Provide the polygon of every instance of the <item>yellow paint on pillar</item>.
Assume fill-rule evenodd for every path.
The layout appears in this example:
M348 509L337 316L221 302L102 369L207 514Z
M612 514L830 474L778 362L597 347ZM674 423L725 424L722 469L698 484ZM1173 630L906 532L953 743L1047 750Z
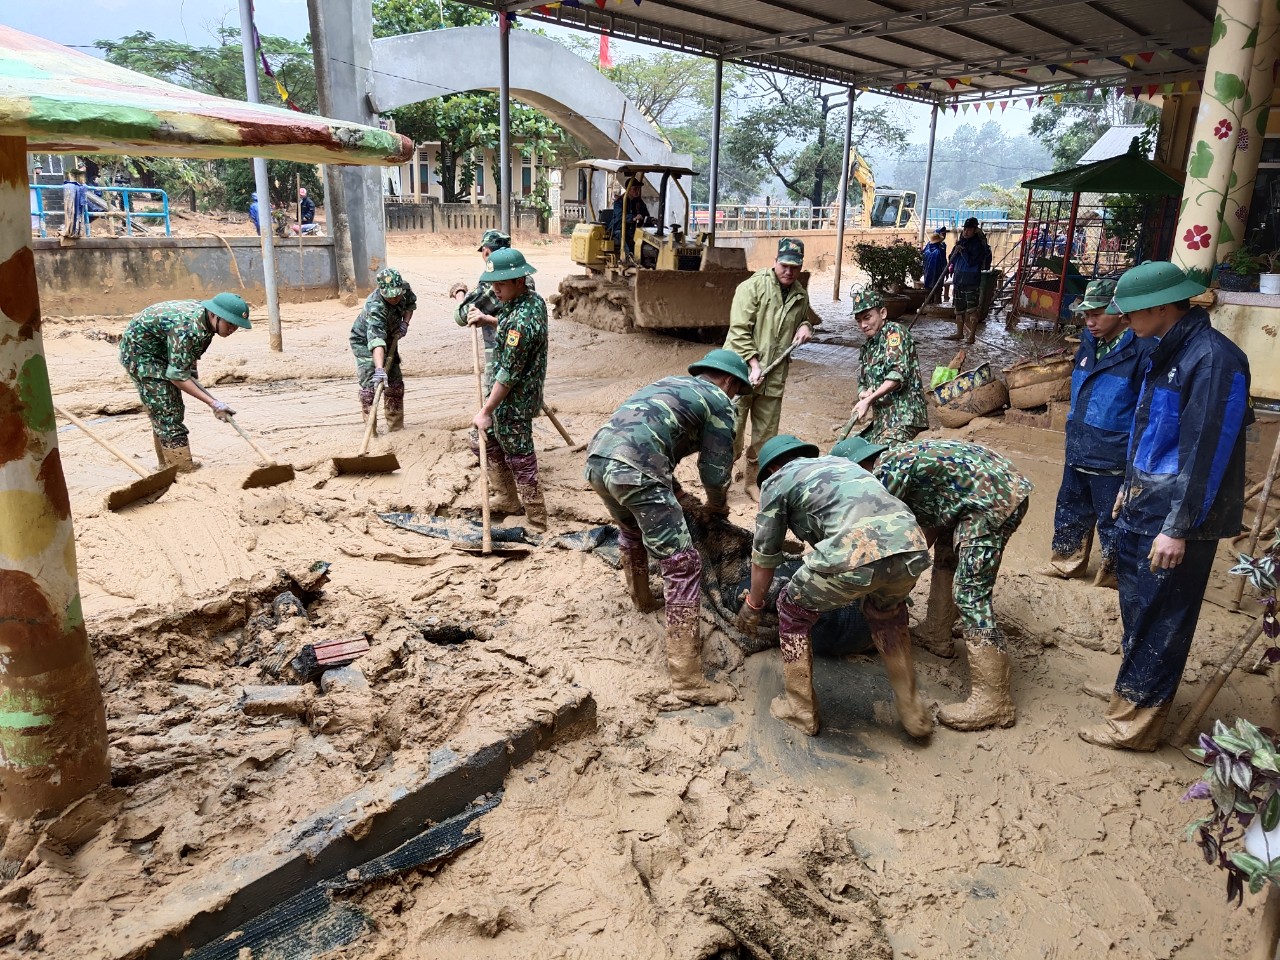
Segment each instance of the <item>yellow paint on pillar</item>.
M60 521L51 508L48 499L40 493L24 490L0 490L0 514L10 518L0 528L0 557L14 564L19 564L42 553L49 548L59 531Z

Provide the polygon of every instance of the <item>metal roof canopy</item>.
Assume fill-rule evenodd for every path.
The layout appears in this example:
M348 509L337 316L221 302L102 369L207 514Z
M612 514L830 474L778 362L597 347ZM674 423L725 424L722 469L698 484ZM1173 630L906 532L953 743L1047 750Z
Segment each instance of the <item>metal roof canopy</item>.
M616 175L621 174L629 177L633 175L653 173L669 173L676 176L697 176L696 172L688 167L684 166L634 162L620 160L586 159L575 162L574 167L596 170Z
M956 103L1033 95L1046 90L1106 87L1149 87L1201 79L1216 6L1212 0L858 0L837 4L824 0L648 0L617 6L585 0L553 7L534 0L466 0L470 5L667 49L927 103Z

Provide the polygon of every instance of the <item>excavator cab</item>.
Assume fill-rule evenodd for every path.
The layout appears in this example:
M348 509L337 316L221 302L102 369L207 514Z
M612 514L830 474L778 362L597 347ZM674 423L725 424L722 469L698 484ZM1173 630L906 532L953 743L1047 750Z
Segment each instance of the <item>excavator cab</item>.
M876 188L871 210L870 226L874 228L883 228L900 229L908 227L914 221L915 213L916 195L915 191L895 190L888 188Z

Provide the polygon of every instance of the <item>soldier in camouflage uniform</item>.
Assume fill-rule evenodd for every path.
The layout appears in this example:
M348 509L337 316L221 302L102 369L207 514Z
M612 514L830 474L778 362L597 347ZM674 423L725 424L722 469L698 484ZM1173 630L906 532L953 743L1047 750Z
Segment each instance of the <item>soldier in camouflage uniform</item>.
M483 388L486 395L492 387L494 370L493 359L498 314L501 304L493 293L491 285L482 281L469 291L465 283L454 283L448 294L457 304L454 314L455 322L460 326L476 326L481 329L484 347L485 364L483 375ZM485 262L494 251L511 247L511 237L497 230L488 230L483 234L478 250ZM531 277L526 279L528 290L537 290Z
M205 302L190 300L161 302L145 309L131 320L122 337L119 348L120 361L135 385L151 421L159 467L176 466L182 472L188 472L200 466L191 457L188 431L184 424L183 392L209 405L216 417L224 422L235 412L226 404L219 401L196 383L197 362L209 347L215 334L224 338L239 329L251 328L248 305L237 295L224 292Z
M856 288L851 292L852 314L867 339L860 350L859 398L852 411L858 422L870 416L870 423L859 431L859 435L872 442L890 444L908 442L928 426L927 410L914 341L907 329L896 322L888 321L883 297L873 289Z
M370 417L377 385L383 383L383 403L388 429L394 431L404 429L404 384L397 342L407 334L416 306L416 295L397 269L386 267L377 272L375 279L376 288L368 297L350 332L349 342L356 360L360 400L364 417Z
M772 267L758 271L736 288L731 308L729 333L724 344L749 364L753 391L736 401L734 460L738 460L746 446L745 487L754 494L757 480L759 451L766 441L777 434L790 360L784 361L765 378L762 370L779 357L789 345L809 342L813 332L807 291L799 282L804 252L803 242L790 238L779 240L776 262ZM751 444L745 446L748 419L751 427Z
M684 508L727 517L727 489L731 479L733 436L733 398L749 389L747 365L732 351L714 350L688 368L689 376L670 376L644 388L629 398L594 436L589 447L585 478L604 502L619 529L620 560L628 590L637 609L643 613L657 608L648 582L648 553L657 557L665 585L667 662L676 696L689 702L713 703L734 697L724 684L708 684L702 672L700 625L701 561L685 522ZM695 451L707 501L705 509L694 497L683 492L673 475L677 462Z
M744 593L737 624L748 636L754 636L775 569L786 559L781 547L788 530L815 549L805 553L803 565L779 595L777 602L785 694L771 703L771 714L814 736L820 724L813 688L811 630L822 612L836 610L862 598L863 612L893 688L898 715L905 729L916 738L930 735L933 723L917 692L911 648L906 601L919 576L929 565L926 537L905 505L890 495L866 470L840 457L820 457L816 446L782 434L764 445L760 457L761 503L753 542L750 590Z
M874 472L888 491L909 506L934 548L935 560L926 621L917 635L923 646L940 656L955 656L951 633L958 615L967 649L971 676L971 695L965 703L942 707L938 720L957 730L978 730L995 725L1012 726L1016 716L1010 692L1010 659L994 615L992 599L1003 551L1027 513L1032 485L1009 460L980 445L954 440L915 441L889 449L858 437L838 443L834 451L869 468L880 457Z
M541 408L548 356L547 311L545 301L528 287L526 278L536 271L519 251L509 248L496 250L488 259L488 268L479 280L492 285L493 293L501 303L495 339L493 384L473 423L486 439L491 490L497 498L492 507L503 513L513 512L516 505L522 506L529 526L540 531L547 528L547 511L539 483L537 460L532 437L532 421Z

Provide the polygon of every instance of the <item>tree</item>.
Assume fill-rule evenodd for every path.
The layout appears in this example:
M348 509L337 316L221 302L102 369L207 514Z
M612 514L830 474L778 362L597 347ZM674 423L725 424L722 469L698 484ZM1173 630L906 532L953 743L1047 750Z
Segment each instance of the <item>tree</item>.
M1007 211L1009 216L1015 219L1021 219L1026 212L1027 191L1020 188L1010 188L987 182L979 185L973 193L961 200L960 206L969 209L998 209Z
M1038 137L1052 153L1057 171L1074 166L1082 155L1112 126L1127 124L1143 124L1159 116L1159 110L1152 105L1133 98L1109 95L1105 89L1090 97L1083 91L1065 91L1060 101L1050 98L1034 110L1031 128L1032 135Z

